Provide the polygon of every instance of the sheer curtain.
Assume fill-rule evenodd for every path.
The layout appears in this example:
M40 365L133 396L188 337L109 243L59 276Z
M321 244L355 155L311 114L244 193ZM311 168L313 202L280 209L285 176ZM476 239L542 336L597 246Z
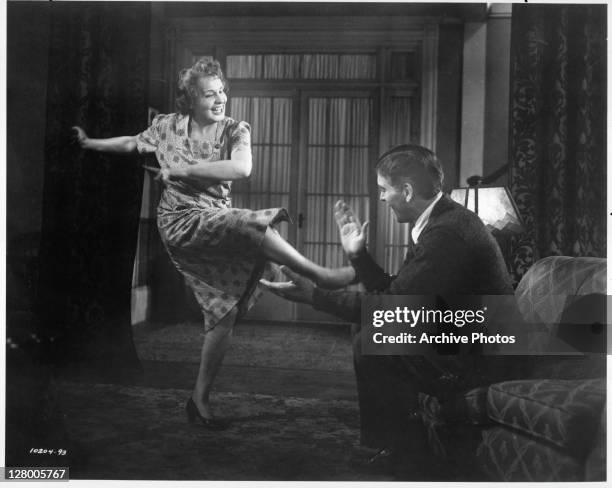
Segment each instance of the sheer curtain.
M300 210L304 216L304 255L325 266L343 265L344 259L333 217L333 204L340 198L347 200L364 220L369 218L368 191L369 132L372 115L372 101L366 97L329 98L308 99L306 155L306 178L299 186L304 198ZM252 126L254 165L252 176L248 181L236 182L233 189L235 206L258 208L273 206L288 206L292 171L298 177L298 161L291 161L292 145L300 141L292 141L293 125L293 112L292 99L279 97L239 97L232 98L231 107L232 117L250 122ZM227 57L227 76L231 79L290 79L313 80L376 79L376 56L372 54L309 53L305 54L271 54L231 55ZM288 228L282 226L281 234L287 237Z
M331 96L314 96L307 99L307 115L301 119L308 127L295 132L305 133L307 138L300 147L305 150L305 181L300 182L301 211L305 217L303 231L303 253L318 263L330 266L341 266L345 261L339 242L332 211L333 205L340 197L351 205L364 221L369 218L369 180L375 177L370 159L372 146L378 143L370 138L373 115L373 99L367 96ZM297 171L297 161L290 162L291 144L300 144L292 139L292 103L290 98L237 97L232 100L232 115L252 123L255 166L250 182L237 182L234 188L234 205L256 207L287 204L291 178L290 170ZM230 79L298 79L312 82L313 90L317 88L317 80L371 80L377 78L376 54L305 53L301 54L267 54L231 55L227 57L227 74ZM390 146L418 141L419 128L415 118L418 113L418 100L414 95L398 94L390 98L384 111L385 143ZM378 210L378 232L382 235L384 267L390 270L397 269L403 262L409 240L409 226L398 224L386 205L379 205ZM412 75L411 58L404 56L402 70Z
M328 266L340 266L344 261L333 216L333 204L340 198L346 199L364 220L369 219L368 169L369 155L369 126L373 102L368 98L311 98L309 102L306 168L306 180L299 185L304 191L304 208L300 210L306 216L304 228L304 254L318 263ZM232 115L235 119L250 121L252 128L252 141L254 161L252 176L248 180L238 181L233 186L233 205L237 207L262 208L277 206L289 207L291 172L297 170L297 162L292 166L292 100L288 98L264 97L233 97L232 102ZM280 225L280 233L287 239L288 226Z
M404 260L408 245L410 241L410 226L405 224L398 224L389 207L382 202L379 206L379 213L380 219L379 228L383 236L383 267L390 272L399 269ZM389 106L386 116L389 122L389 147L401 144L411 143L412 127L411 128L413 98L405 97L392 97Z
M304 251L305 255L320 264L327 266L342 266L345 262L333 214L333 204L341 198L348 202L364 221L369 219L369 190L368 186L369 170L368 166L370 141L369 133L372 110L372 101L368 98L310 98L309 103L307 154L307 176L305 187L306 224L305 228Z
M237 79L371 79L376 79L376 56L372 54L276 54L254 55L231 55L227 57L227 77Z
M233 97L231 101L231 114L234 119L247 121L252 127L253 170L249 179L236 181L233 187L233 203L234 207L258 209L272 207L283 207L288 208L291 182L292 124L292 98L270 97ZM285 224L280 224L279 231L286 239L289 227Z

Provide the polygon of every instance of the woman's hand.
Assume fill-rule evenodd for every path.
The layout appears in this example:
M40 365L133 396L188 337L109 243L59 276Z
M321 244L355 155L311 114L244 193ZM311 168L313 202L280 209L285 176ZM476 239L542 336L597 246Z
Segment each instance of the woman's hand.
M128 154L136 151L137 147L136 136L122 136L110 138L98 139L89 138L83 129L78 126L74 126L71 128L73 132L72 140L83 149L102 152L118 154Z
M243 179L250 176L252 167L252 157L250 151L244 150L234 150L231 155L231 159L210 162L208 161L191 164L182 171L172 175L179 179L197 179L224 181L231 181Z
M87 135L83 129L78 126L74 126L71 128L73 132L72 137L74 142L78 144L81 148L85 149L87 144L87 142L89 139Z
M151 166L145 165L144 164L143 168L153 174L155 180L159 180L166 184L173 184L170 180L171 176L170 168L159 168Z
M348 257L352 257L365 249L367 240L367 229L369 224L368 220L362 225L352 209L343 201L339 199L334 206L334 215L338 227L343 248Z

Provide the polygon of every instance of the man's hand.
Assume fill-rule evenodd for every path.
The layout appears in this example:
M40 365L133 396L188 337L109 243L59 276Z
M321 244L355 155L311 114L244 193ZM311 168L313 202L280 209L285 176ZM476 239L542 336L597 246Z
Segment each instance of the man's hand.
M339 199L334 206L334 215L339 231L342 245L345 252L350 258L365 249L367 240L367 229L370 221L367 221L362 225L352 209L343 201Z
M287 277L291 281L283 282L273 282L263 279L259 280L262 285L273 293L288 300L312 305L314 300L313 295L315 286L310 280L294 272L285 266L281 266L281 270Z

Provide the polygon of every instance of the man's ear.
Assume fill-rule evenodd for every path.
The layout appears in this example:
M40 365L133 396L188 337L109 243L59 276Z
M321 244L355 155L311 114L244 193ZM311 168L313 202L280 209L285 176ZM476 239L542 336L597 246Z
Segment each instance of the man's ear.
M414 191L413 187L410 182L404 182L403 185L403 189L405 197L405 201L408 203L412 200L414 195Z

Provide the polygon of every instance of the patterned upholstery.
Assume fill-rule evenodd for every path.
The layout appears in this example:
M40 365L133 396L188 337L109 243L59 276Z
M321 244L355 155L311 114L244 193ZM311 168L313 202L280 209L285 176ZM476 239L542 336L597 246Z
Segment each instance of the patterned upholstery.
M600 418L600 425L596 435L595 445L592 451L587 458L585 469L585 481L602 481L606 480L606 442L607 444L606 434L607 430L606 425L606 408L603 408Z
M604 379L592 380L549 380L515 381L500 383L490 386L488 393L487 411L490 419L496 423L504 425L523 434L534 437L568 451L575 456L579 456L592 445L593 436L597 430L601 412L604 406L606 392Z
M535 481L541 482L546 481L578 481L583 479L583 469L579 460L567 453L560 452L555 448L505 428L497 427L483 431L482 440L475 453L479 464L490 480L516 481L518 482Z
M420 410L434 452L451 460L464 460L469 450L476 454L475 466L479 466L487 478L498 481L552 481L605 480L606 454L605 405L606 400L605 357L595 355L581 357L533 356L531 373L517 378L526 378L516 381L498 380L460 395L458 401L450 402L423 393L419 397ZM534 338L546 339L557 332L558 323L575 296L606 294L606 260L599 258L553 256L539 261L525 274L515 293L519 307L526 321L534 326ZM474 439L468 428L478 432L477 448L472 448Z
M601 258L556 256L552 256L542 259L534 264L524 276L517 288L515 293L521 313L527 322L554 325L558 323L564 310L567 306L566 297L570 296L597 293L606 294L606 259Z

